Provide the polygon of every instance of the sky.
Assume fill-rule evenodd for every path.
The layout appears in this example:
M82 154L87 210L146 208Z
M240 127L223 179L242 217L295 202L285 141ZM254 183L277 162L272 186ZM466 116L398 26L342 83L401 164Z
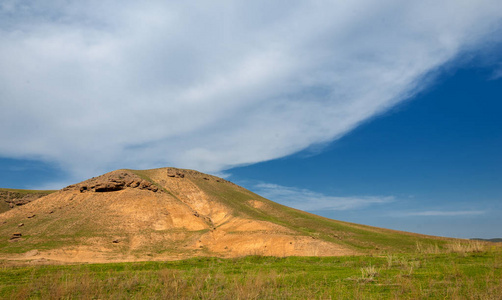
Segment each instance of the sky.
M15 1L5 0L0 3L0 187L55 189L119 168L145 169L169 166L188 168L219 175L277 202L339 220L441 236L493 238L502 236L502 157L502 50L502 6L496 1L421 1L413 4L401 1L308 1L254 1L250 3L177 1Z

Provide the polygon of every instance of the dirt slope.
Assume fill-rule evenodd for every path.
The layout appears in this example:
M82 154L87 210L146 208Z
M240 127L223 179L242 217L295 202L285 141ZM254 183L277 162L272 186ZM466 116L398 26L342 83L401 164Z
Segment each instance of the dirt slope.
M301 256L326 256L349 255L379 251L399 251L413 248L418 240L425 243L442 243L443 239L353 224L327 219L277 204L223 179L195 171L169 168L140 171L119 170L73 185L24 205L0 214L0 259L44 259L73 262L91 262L178 259L196 256L208 256L231 257L246 255Z

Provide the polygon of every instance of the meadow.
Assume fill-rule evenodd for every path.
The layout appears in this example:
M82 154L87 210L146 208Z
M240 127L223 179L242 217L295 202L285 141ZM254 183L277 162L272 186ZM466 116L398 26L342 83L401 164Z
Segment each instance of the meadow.
M415 251L409 253L335 257L278 257L250 256L229 259L215 258L194 258L182 261L60 265L36 265L32 262L17 263L0 261L0 298L5 299L200 299L502 299L502 249L501 244L472 242L468 243L452 243L446 247L426 246L417 243Z

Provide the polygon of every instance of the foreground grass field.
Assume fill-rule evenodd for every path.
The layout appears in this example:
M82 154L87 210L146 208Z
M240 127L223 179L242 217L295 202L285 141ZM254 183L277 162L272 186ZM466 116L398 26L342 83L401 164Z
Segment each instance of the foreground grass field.
M284 258L252 256L234 259L198 258L180 261L102 264L64 265L14 265L10 262L0 262L0 298L5 299L70 299L74 298L89 299L303 299L493 299L502 299L502 250L500 246L478 246L453 245L447 250L430 247L425 248L418 243L416 252L409 254L393 254L374 256L327 257L290 257Z

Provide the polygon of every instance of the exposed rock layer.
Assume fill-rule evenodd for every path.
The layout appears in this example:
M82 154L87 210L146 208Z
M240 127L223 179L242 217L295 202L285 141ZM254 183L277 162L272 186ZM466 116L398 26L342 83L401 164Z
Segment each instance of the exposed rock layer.
M135 188L143 190L148 190L154 192L159 192L159 187L146 180L142 179L138 176L131 172L123 171L114 171L85 181L75 185L71 185L63 189L63 191L68 191L77 190L82 193L89 192L110 192L122 190L126 188Z

